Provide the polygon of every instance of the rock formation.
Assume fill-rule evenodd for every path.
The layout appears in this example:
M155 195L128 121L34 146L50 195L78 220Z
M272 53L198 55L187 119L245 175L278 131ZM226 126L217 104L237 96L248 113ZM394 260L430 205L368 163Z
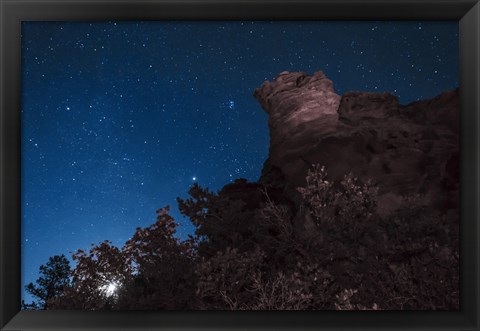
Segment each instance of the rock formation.
M389 93L351 92L341 96L335 93L332 83L321 71L313 74L283 72L272 82L266 82L253 93L269 117L270 149L259 180L253 183L241 178L225 186L215 195L195 185L190 189L191 200L179 200L180 211L195 221L199 237L198 252L205 264L198 288L204 287L204 303L217 307L249 307L256 300L244 295L259 287L264 292L277 293L272 275L294 275L292 284L281 280L281 305L284 310L284 293L306 298L305 309L355 309L410 310L459 310L459 210L458 206L459 176L459 89L443 93L432 99L401 105L397 97ZM248 280L251 274L264 275L264 284L257 279L249 285ZM234 289L228 300L217 295L228 288ZM267 299L269 310L275 300ZM238 297L249 305L237 304Z
M371 178L379 188L379 212L385 214L395 209L403 196L416 193L423 195L426 206L444 210L457 208L459 177L459 89L443 93L433 99L400 105L397 97L389 93L351 92L340 97L334 90L332 82L320 71L311 76L298 72L282 72L273 82L266 81L253 94L269 117L270 143L269 156L265 163L259 183L281 191L294 205L298 205L300 197L296 188L305 185L305 174L312 164L320 164L325 166L332 180L338 181L347 173L351 172L360 179Z

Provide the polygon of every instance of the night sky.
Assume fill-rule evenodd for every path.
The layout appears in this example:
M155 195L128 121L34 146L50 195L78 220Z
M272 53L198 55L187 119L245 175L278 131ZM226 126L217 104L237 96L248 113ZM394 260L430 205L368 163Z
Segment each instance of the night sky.
M70 253L107 239L121 247L138 227L154 223L157 209L166 205L172 206L172 215L180 224L178 235L183 238L194 230L188 220L180 217L175 200L177 196L186 197L188 189L195 181L216 191L237 177L257 181L268 152L268 118L252 95L255 88L285 70L311 73L321 70L333 81L336 92L342 94L351 90L389 92L396 94L404 104L420 99L429 98L458 86L458 23L454 22L179 22L27 22L22 25L22 284L37 280L39 266L47 262L50 256ZM23 297L30 301L30 297L23 292Z

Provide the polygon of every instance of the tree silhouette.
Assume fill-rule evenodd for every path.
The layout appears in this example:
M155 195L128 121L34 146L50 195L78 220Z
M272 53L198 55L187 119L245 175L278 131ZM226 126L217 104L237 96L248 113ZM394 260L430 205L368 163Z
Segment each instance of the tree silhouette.
M50 257L46 264L40 266L40 278L36 279L36 284L30 283L25 287L27 292L32 295L35 299L33 302L28 304L24 302L22 302L23 309L49 309L49 304L50 300L62 294L65 288L70 285L70 266L69 262L63 254L62 255Z
M284 196L281 189L239 179L214 193L196 183L189 190L189 199L177 199L181 213L189 218L196 228L195 235L183 241L174 236L178 225L169 214L169 207L158 209L156 223L144 228L138 228L124 246L119 248L106 241L92 247L89 251L78 250L73 256L76 266L71 273L65 256L51 258L41 269L42 277L34 284L27 285L27 291L38 299L34 303L23 305L24 309L145 310L374 310L422 309L443 310L459 309L459 284L458 219L442 215L425 205L420 195L406 196L399 209L384 217L377 213L378 189L370 180L363 181L347 173L339 183L331 181L322 165L313 165L306 175L305 186L297 188L298 200L295 204Z
M51 306L57 309L109 310L115 307L115 302L123 285L127 283L132 276L132 271L129 267L121 250L108 241L104 241L98 245L93 245L89 252L78 250L73 256L74 261L78 264L72 272L72 279L71 286L65 288L64 295L51 301Z
M157 210L157 222L143 229L138 227L132 238L124 245L122 251L127 263L132 270L133 276L120 293L118 307L124 309L190 309L195 302L195 284L193 263L195 256L192 241L181 241L173 236L178 225L168 213L170 208L168 206Z

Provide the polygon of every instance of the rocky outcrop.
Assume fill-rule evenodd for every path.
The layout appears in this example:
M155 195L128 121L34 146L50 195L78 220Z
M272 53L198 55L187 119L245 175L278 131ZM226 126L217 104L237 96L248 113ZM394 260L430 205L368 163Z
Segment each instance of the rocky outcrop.
M282 72L273 82L266 81L253 94L269 117L270 143L269 156L265 163L260 180L261 184L282 190L287 198L297 205L300 198L296 188L305 185L305 174L312 164L320 164L325 166L332 180L340 180L344 174L351 172L360 179L372 178L380 191L379 211L384 214L396 208L402 196L418 192L425 197L425 203L434 208L448 209L457 207L459 176L459 96L458 89L443 93L433 99L400 105L397 97L389 93L351 92L340 97L334 90L332 82L321 71L313 74Z

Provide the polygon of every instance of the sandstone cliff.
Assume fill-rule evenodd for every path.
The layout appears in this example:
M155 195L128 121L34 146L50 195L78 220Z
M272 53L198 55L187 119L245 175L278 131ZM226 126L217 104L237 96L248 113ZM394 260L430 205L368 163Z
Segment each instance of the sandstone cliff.
M296 188L305 185L305 174L312 164L320 164L325 166L332 180L340 180L344 174L351 172L360 179L372 178L379 188L379 213L387 214L398 206L403 196L417 193L422 195L427 206L444 210L457 208L459 177L459 96L458 89L446 92L430 100L420 101L405 105L400 105L397 97L389 93L351 92L341 96L335 93L332 82L320 71L311 76L300 72L282 72L273 82L266 81L253 94L269 117L270 141L269 156L265 163L259 183L282 192L282 196L297 206L300 198Z

